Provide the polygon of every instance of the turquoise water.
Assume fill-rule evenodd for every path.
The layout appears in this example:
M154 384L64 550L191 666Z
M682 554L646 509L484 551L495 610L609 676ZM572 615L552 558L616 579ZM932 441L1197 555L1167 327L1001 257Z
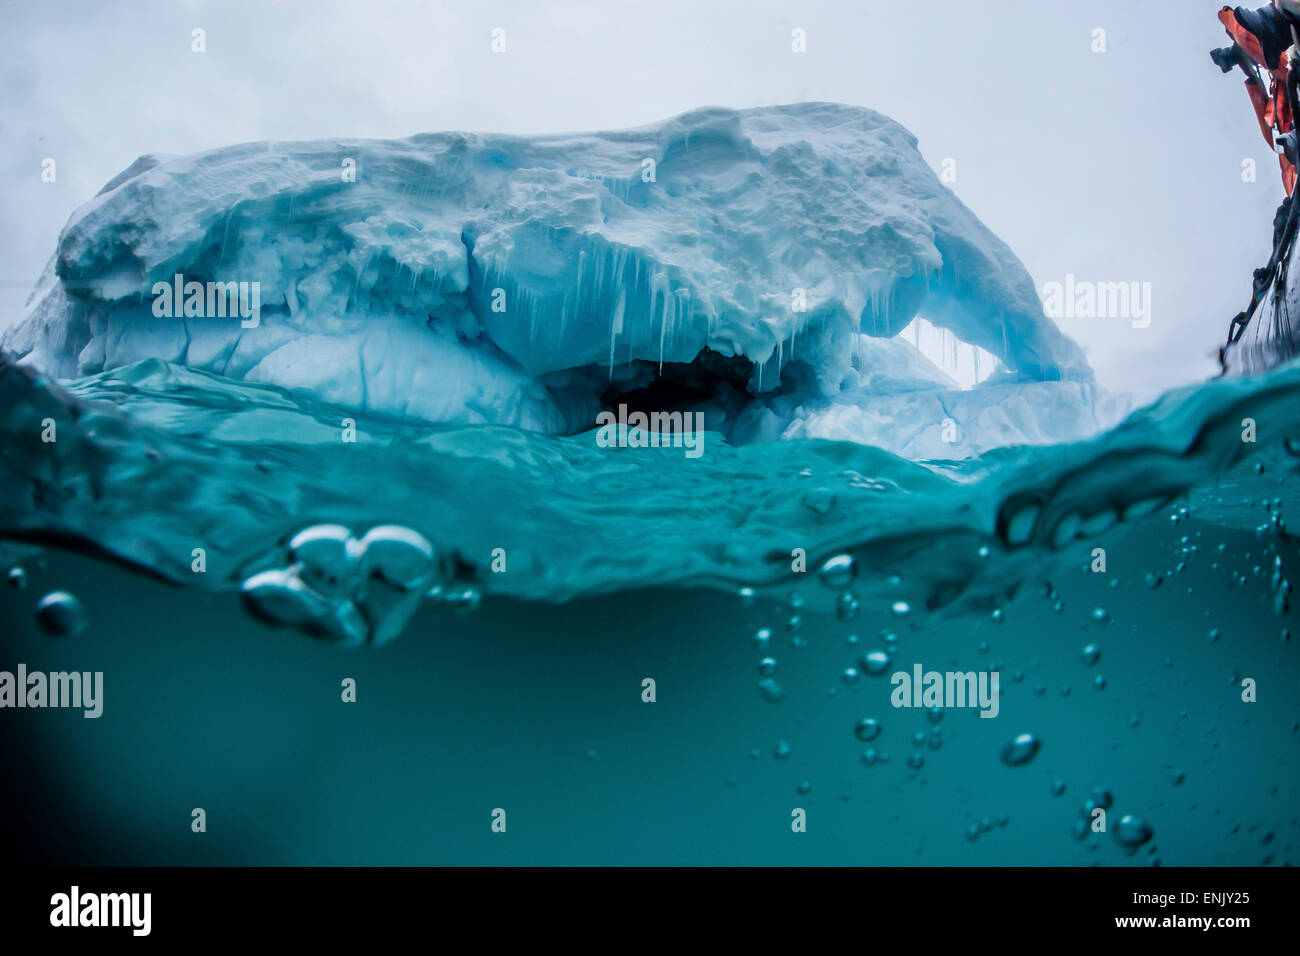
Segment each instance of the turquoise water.
M1268 864L1294 863L1300 786L1300 670L1287 595L1300 548L1286 528L1300 443L1300 368L1183 389L1090 443L1002 451L962 463L908 463L874 449L816 440L731 448L713 439L697 461L672 448L598 448L592 434L556 439L492 427L451 430L369 419L280 391L150 361L74 382L52 383L0 364L4 563L23 568L25 586L4 588L3 669L103 671L103 717L86 721L78 710L6 710L0 717L11 814L33 859L77 863ZM322 626L240 593L255 575L291 567L290 538L325 524L358 541L375 528L397 529L430 546L416 590L363 584L363 559L318 591L360 608L361 631ZM999 715L891 706L891 674L924 670L1000 673ZM76 595L87 626L57 637L37 623L36 601L55 589ZM1106 832L1088 829L1090 799L1108 810ZM1032 734L1024 762L1003 759L1004 747ZM879 721L878 737L858 739L863 718ZM207 832L191 831L192 809L206 810ZM344 679L356 680L356 702L340 699ZM505 810L506 832L492 832L495 809Z

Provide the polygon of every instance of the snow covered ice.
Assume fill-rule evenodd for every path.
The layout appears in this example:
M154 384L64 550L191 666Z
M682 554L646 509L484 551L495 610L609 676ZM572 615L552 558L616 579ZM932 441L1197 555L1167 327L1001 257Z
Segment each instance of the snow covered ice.
M503 424L554 435L590 431L600 410L625 401L698 409L732 443L815 436L873 444L912 458L953 458L1008 444L1065 441L1090 435L1113 422L1081 351L1045 317L1033 281L1019 260L938 180L904 127L873 111L835 104L807 103L749 110L701 109L652 126L614 132L528 137L447 132L392 141L358 140L244 144L187 157L144 156L73 215L19 325L4 334L0 346L43 371L67 379L154 358L243 380L301 389L349 409L448 424ZM261 307L256 322L180 308L159 315L154 288L181 275L185 282L256 283ZM901 335L918 316L997 368L974 388L964 388Z

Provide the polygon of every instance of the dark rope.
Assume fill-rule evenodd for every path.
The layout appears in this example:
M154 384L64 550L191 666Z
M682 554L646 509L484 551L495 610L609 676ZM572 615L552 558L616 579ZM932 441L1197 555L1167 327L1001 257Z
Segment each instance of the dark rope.
M1279 302L1285 307L1285 296L1289 257L1300 219L1300 203L1292 192L1279 209L1286 208L1286 216L1280 235L1275 232L1273 253L1268 263L1262 268L1255 271L1251 301L1246 310L1237 314L1231 321L1226 345L1219 349L1220 374L1227 374L1227 350L1238 343L1268 289L1272 286L1274 293L1275 313ZM1300 70L1293 65L1288 74L1285 90L1292 119L1292 143L1299 141L1296 123L1300 115ZM1300 148L1293 148L1293 163L1300 163Z

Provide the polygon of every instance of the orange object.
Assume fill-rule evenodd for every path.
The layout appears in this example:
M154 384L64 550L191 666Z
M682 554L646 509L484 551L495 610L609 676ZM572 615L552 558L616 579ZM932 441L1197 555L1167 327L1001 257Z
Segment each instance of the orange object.
M1219 11L1218 18L1230 36L1246 53L1255 63L1266 68L1265 58L1261 44L1257 37L1238 22L1233 8L1225 6Z
M1268 91L1264 90L1261 82L1253 77L1246 80L1246 89L1266 143L1276 151L1277 137L1289 132L1295 127L1287 96L1287 82L1291 67L1287 53L1280 54L1276 69L1268 69L1262 46L1258 38L1238 21L1233 8L1224 6L1217 16L1229 35L1248 57L1268 75ZM1293 193L1297 178L1296 166L1282 152L1278 152L1283 184L1288 196Z

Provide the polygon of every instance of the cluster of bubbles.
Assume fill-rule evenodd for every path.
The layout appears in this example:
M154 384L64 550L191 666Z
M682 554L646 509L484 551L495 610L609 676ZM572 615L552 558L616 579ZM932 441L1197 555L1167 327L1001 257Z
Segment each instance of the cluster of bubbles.
M817 574L822 585L836 593L836 615L841 622L857 618L862 604L853 588L858 572L853 556L844 552L824 560ZM839 676L846 686L855 687L866 677L885 675L893 664L897 635L882 629L882 646L861 653L855 664L845 667ZM917 774L925 767L926 753L941 750L943 739L940 725L945 709L933 707L926 709L931 728L914 732L906 765L910 773ZM772 629L763 626L753 633L754 646L763 654L758 663L760 695L772 703L784 699L785 694L776 680L777 660L769 653L773 638ZM864 766L871 767L890 763L890 753L880 746L885 727L876 716L862 716L852 728L855 739L866 746L859 757ZM1149 822L1133 814L1124 814L1110 828L1116 842L1131 853L1151 842L1155 833ZM1041 741L1035 734L1026 732L1014 736L1001 747L1000 760L1006 766L1019 768L1031 763L1041 751ZM1082 806L1072 832L1077 840L1087 838L1094 809L1111 810L1114 800L1109 791L1097 787ZM1010 823L1007 816L983 818L966 829L966 837L972 841ZM793 613L786 624L796 646L803 646L799 636L801 599L797 594L789 602ZM1098 642L1088 642L1079 653L1084 667L1097 667L1103 655ZM1272 583L1275 593L1289 594L1290 586L1282 575L1280 557L1274 562ZM1146 574L1146 584L1149 589L1159 588L1168 575L1182 573L1186 562L1179 562L1176 568L1163 574ZM1115 623L1105 607L1096 606L1087 614L1091 623L1104 626ZM898 600L889 605L887 613L903 619L912 612L906 600ZM1049 581L1045 593L1056 613L1064 610L1061 598ZM784 760L791 755L790 745L781 739L772 751L775 759ZM1067 791L1064 780L1054 780L1050 790L1058 798ZM996 607L989 616L994 625L1005 621L1004 608ZM1184 556L1196 552L1196 546L1188 536L1181 541ZM1091 682L1098 690L1106 688L1106 677L1097 673ZM747 601L755 597L753 588L741 588L740 595ZM1186 508L1174 512L1174 524L1188 516ZM797 788L802 795L811 791L811 784L804 780ZM851 645L861 644L857 633L847 637ZM981 653L990 653L987 641L980 644ZM979 556L986 557L989 549L983 545ZM1118 587L1119 579L1111 579L1111 588ZM1062 688L1063 697L1070 695L1068 686ZM750 755L757 759L761 752L753 750ZM1179 773L1174 785L1183 782Z
M347 527L335 524L319 524L300 530L287 544L288 560L285 566L259 572L245 579L241 588L244 599L254 612L274 623L288 625L348 646L386 643L399 636L424 600L431 598L443 601L457 611L472 611L482 597L475 586L454 586L451 560L418 532L400 525L377 525L358 537Z
M1010 817L1006 815L998 816L996 821L992 818L986 816L976 823L971 824L966 831L966 838L973 843L983 835L993 831L995 827L1004 828L1010 824Z
M1097 787L1092 790L1090 795L1080 808L1078 817L1073 825L1072 834L1076 840L1085 840L1093 830L1093 820L1100 815L1098 811L1109 814L1114 804L1113 794L1105 788ZM1110 828L1116 841L1131 854L1154 838L1154 829L1145 819L1132 814L1125 814ZM1053 792L1059 796L1065 792L1064 782L1058 781L1053 786ZM1180 777L1176 782L1182 782Z

